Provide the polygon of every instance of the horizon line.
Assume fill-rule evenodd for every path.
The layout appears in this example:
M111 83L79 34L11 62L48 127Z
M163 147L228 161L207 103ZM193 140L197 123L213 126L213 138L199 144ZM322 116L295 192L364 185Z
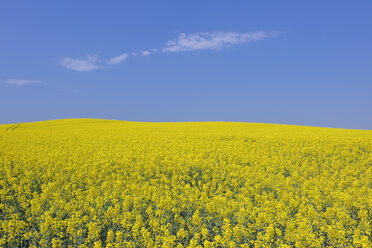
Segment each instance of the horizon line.
M372 129L349 128L330 127L324 126L303 125L299 124L278 123L260 122L255 122L233 121L143 121L121 120L116 119L94 118L60 118L58 119L50 119L38 121L17 122L7 123L0 123L0 126L5 125L11 125L28 124L42 122L58 121L69 120L91 120L112 121L133 122L142 123L165 124L170 123L168 124L185 123L234 123L239 124L237 123L246 124L257 124L276 125L280 125L293 126L302 127L323 128L334 129L355 130L368 131L372 131Z

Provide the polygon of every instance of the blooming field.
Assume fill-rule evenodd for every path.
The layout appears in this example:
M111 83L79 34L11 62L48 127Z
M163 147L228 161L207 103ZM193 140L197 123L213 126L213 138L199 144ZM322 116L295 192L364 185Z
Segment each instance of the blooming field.
M282 125L217 122L201 123L145 123L86 119L82 120L64 120L6 125L0 125L0 247L7 247L319 247L323 246L342 247L372 247L372 131L333 129Z

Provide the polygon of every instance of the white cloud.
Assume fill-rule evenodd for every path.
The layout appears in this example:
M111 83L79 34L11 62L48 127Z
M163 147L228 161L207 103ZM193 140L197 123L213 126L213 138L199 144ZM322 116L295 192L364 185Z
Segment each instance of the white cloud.
M117 64L125 60L129 55L126 53L124 53L120 55L112 58L106 61L109 64Z
M148 56L158 51L169 52L187 51L207 49L220 50L220 49L234 45L241 44L264 39L269 37L273 37L281 32L272 32L258 31L256 32L248 32L244 33L232 32L203 32L188 34L182 33L175 39L168 41L164 47L160 49L156 48L149 49L138 52L123 53L117 56L103 60L99 59L98 55L92 55L79 58L64 57L60 59L60 65L68 69L81 72L94 70L103 67L102 64L105 63L111 65L117 64L122 62L128 58L128 56ZM27 79L24 83L20 82L19 85L23 84L27 84Z
M4 82L11 85L16 85L21 86L31 84L37 84L44 83L44 81L38 80L32 80L16 79L9 79Z
M89 55L84 58L75 58L65 57L61 58L60 63L62 66L68 69L81 72L84 71L91 71L102 67L96 64L99 62L98 56L94 55Z
M233 45L251 42L264 39L268 37L276 35L276 33L270 32L258 31L256 32L243 33L231 32L205 32L189 34L181 33L179 37L173 40L168 41L165 48L163 48L163 51L170 52L186 51L206 49L221 49L225 47L229 47Z

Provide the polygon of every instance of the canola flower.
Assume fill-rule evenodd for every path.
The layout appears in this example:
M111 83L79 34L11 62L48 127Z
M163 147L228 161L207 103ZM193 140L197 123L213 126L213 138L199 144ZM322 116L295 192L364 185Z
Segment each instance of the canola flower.
M196 123L148 123L83 119L79 120L62 120L6 125L0 125L0 247L179 247L372 247L372 130L351 130L251 123L206 122Z

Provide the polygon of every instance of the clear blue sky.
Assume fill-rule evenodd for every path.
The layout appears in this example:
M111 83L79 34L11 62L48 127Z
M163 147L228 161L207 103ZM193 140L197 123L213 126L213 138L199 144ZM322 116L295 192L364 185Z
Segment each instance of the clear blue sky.
M332 127L372 129L372 1L367 0L353 1L50 1L25 1L3 0L0 4L0 123L25 122L64 118L98 118L139 121L231 121L277 123Z

